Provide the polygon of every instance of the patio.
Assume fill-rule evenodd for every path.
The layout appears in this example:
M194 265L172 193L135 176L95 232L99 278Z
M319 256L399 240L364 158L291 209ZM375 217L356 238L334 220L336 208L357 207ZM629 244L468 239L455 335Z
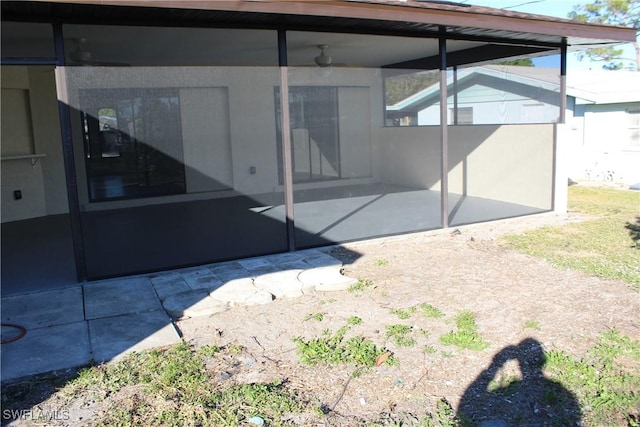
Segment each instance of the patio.
M61 289L2 297L2 322L21 325L27 329L26 336L16 341L2 344L1 364L3 381L10 381L29 375L72 368L95 362L107 362L118 359L131 352L174 344L180 341L180 336L171 318L194 317L207 317L233 307L269 303L275 299L299 297L306 293L344 290L358 281L339 274L343 263L319 250L307 250L297 252L209 265L144 276L131 277L87 283ZM3 327L2 340L10 338L16 330Z

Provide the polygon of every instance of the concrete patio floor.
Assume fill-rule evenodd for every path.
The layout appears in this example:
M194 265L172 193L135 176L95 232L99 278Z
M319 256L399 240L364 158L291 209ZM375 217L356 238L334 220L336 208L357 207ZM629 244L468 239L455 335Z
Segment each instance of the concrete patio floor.
M173 344L181 341L172 319L187 317L210 316L238 305L265 304L277 298L290 298L317 291L344 290L357 281L341 275L342 263L321 250L313 249L214 264L154 274L85 283L63 289L8 296L1 299L2 311L2 322L23 325L27 330L26 336L16 341L1 345L1 381L12 381L30 375L71 368L95 362L101 363L116 360L131 352ZM12 332L3 327L3 341Z

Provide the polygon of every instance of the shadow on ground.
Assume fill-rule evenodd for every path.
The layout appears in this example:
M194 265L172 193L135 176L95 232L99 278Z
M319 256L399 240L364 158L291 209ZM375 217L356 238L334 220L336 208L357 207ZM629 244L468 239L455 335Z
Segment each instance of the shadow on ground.
M518 344L505 347L495 355L490 366L483 370L466 390L459 404L458 415L461 419L470 421L475 425L497 426L518 425L522 426L559 425L579 425L582 418L582 411L575 396L559 383L546 378L542 370L545 363L545 356L541 343L532 338L527 338Z

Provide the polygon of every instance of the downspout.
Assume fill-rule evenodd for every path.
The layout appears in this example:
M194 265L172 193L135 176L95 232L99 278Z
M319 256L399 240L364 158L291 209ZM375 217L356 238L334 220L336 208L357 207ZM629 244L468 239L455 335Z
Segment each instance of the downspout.
M292 158L290 124L289 97L288 68L287 46L286 31L282 29L278 31L278 46L280 77L280 97L282 140L282 152L285 207L288 251L296 251L294 212Z
M440 127L441 149L441 216L443 228L449 228L449 211L448 188L448 134L447 111L447 71L446 48L446 27L441 27L441 35L439 39L439 58L440 80Z
M66 183L69 209L71 231L76 269L77 281L82 282L87 279L87 273L80 210L80 205L78 195L78 189L73 142L73 135L65 66L64 40L62 30L62 25L59 21L53 24L53 33L56 59L55 78L61 134Z

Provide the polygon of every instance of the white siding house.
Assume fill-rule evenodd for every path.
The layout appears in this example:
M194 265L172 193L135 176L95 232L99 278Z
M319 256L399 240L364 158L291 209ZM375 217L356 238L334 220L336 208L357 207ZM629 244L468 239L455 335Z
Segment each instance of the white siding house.
M610 182L635 187L640 181L640 73L620 71L571 71L567 77L567 99L565 143L568 156L567 168L572 179ZM558 121L559 108L557 95L559 91L557 69L490 65L468 68L452 73L448 80L448 125L511 124L530 124ZM387 108L403 119L399 122L422 126L439 125L439 86L435 84Z

